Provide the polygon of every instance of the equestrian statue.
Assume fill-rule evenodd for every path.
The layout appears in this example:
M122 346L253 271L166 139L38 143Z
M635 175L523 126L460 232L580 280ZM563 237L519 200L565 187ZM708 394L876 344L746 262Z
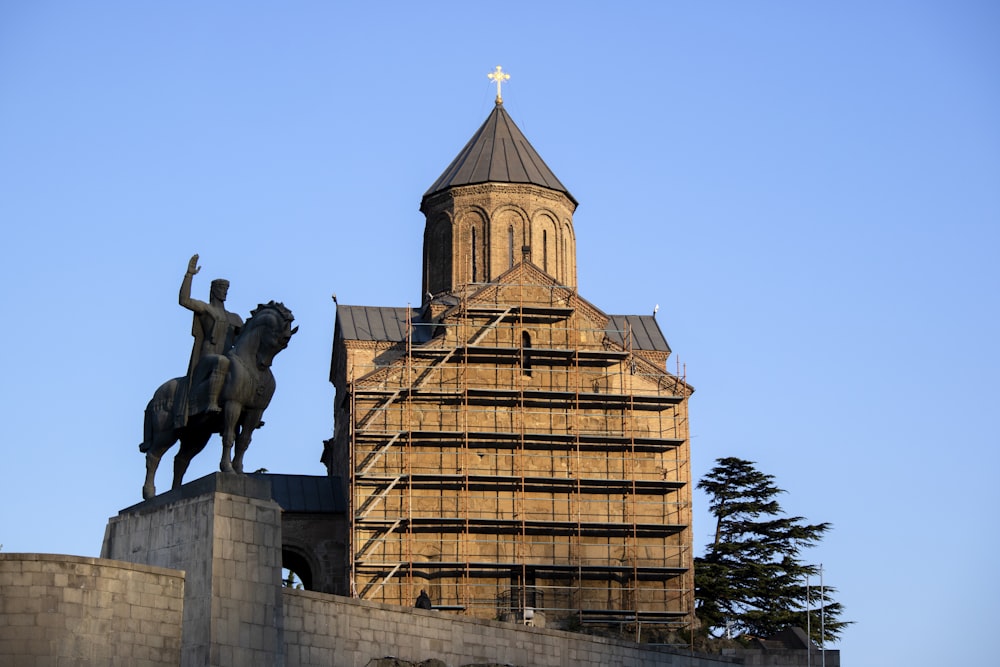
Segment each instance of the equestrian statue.
M272 301L258 306L246 322L224 308L229 282L221 279L212 281L209 303L191 298L192 279L199 271L197 254L190 259L179 293L179 304L194 312L192 331L195 340L187 375L169 380L159 387L146 407L144 421L144 439L138 449L146 455L146 475L142 493L145 500L155 496L155 474L162 455L180 439L180 449L174 459L173 489L179 488L192 458L203 450L213 433L219 433L222 439L221 472L243 473L243 454L250 444L252 432L263 425L261 418L274 393L275 381L270 368L275 355L285 348L299 327L292 328L293 315L283 304Z

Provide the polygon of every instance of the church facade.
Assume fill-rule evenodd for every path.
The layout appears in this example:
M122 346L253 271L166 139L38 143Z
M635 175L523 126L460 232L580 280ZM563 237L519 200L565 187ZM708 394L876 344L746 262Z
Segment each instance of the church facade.
M671 350L653 315L610 315L578 293L573 214L578 204L516 126L499 98L491 114L424 196L420 207L426 218L423 250L422 303L419 308L338 305L330 377L336 389L334 437L326 443L323 458L331 476L343 480L347 489L347 535L341 592L372 601L411 606L424 590L435 608L476 617L554 626L648 624L682 627L694 618L688 399L693 388L666 369Z

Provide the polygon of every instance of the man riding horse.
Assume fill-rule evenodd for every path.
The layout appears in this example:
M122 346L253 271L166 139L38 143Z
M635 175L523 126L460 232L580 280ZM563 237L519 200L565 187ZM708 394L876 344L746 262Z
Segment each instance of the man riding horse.
M143 439L138 450L146 455L146 474L142 496L148 500L155 495L155 474L163 454L180 439L181 447L174 460L173 488L179 488L190 460L203 449L212 435L218 433L222 440L221 472L243 472L243 456L250 443L253 431L263 425L261 418L273 395L275 383L271 368L273 358L286 347L299 327L292 328L293 314L282 303L271 301L254 309L246 323L238 316L225 310L228 281L213 280L209 303L205 303L190 297L192 279L199 271L197 254L190 259L179 295L179 304L194 312L193 333L195 340L187 375L169 380L156 389L144 412Z
M193 312L192 335L195 339L187 373L187 386L183 388L185 395L175 405L175 427L181 427L186 424L188 416L202 411L213 412L221 411L218 400L229 366L229 359L224 355L231 347L243 324L240 316L225 309L224 305L228 293L229 281L222 279L212 280L209 303L191 298L192 277L200 271L198 264L199 255L195 254L191 258L179 291L179 304ZM204 405L192 405L193 396L190 390L206 379L208 380Z

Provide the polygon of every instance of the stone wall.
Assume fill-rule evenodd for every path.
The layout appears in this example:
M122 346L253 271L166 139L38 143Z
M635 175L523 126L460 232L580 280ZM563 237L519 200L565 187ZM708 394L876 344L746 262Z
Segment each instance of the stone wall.
M352 667L368 665L371 660L388 656L415 663L434 658L452 667L474 664L492 664L540 667L614 667L721 667L741 663L736 659L707 656L581 634L471 618L433 611L427 611L302 591L285 589L283 607L285 615L285 667Z
M449 189L426 199L420 207L425 216L423 293L461 292L469 286L493 281L522 260L530 261L560 284L572 288L576 286L576 247L572 216L577 205L563 193L530 184L482 183Z
M827 650L824 656L822 651L814 647L811 651L811 656L803 649L792 649L752 650L737 652L742 660L742 664L748 667L802 667L803 664L808 665L831 667L840 667L840 650Z
M402 360L389 355L372 361L370 348L351 348L340 335L333 366L357 375L335 378L340 404L330 462L349 481L352 589L363 599L407 606L425 589L435 604L486 620L541 609L549 626L576 621L609 626L630 618L679 626L692 620L694 602L689 433L687 403L690 390L681 380L615 344L607 330L609 319L570 290L555 286L535 267L522 264L439 320L435 340Z
M120 665L151 667L179 665L181 652L184 573L163 568L85 557L43 554L0 553L0 664L13 667L31 667L45 665L73 665L82 667Z
M284 512L281 519L283 564L299 576L308 590L343 595L349 592L347 560L347 523L344 514L313 514ZM309 581L304 580L308 575Z
M0 554L0 664L4 667L42 667L54 665L81 667L127 666L240 667L251 664L278 667L365 667L391 655L399 667L434 659L449 667L473 665L557 666L720 667L727 665L807 665L806 651L777 650L741 651L731 656L711 656L576 633L423 610L281 587L281 519L267 480L233 475L213 475L123 511L109 522L102 553L117 560L32 554ZM827 652L827 665L839 665L839 653Z
M103 557L185 570L187 575L182 656L184 665L229 667L272 664L281 647L281 509L271 498L270 483L250 476L216 474L201 479L122 511L109 521L102 550Z

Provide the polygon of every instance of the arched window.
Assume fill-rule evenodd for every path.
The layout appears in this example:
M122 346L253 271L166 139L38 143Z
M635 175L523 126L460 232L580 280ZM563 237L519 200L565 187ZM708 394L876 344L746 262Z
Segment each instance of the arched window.
M509 268L513 268L514 264L515 251L514 250L514 233L513 226L509 226L508 229Z
M477 238L476 229L474 226L471 230L471 278L473 283L478 282L477 261Z
M442 218L436 224L432 233L430 246L427 259L427 274L428 280L427 291L435 294L452 288L452 229L450 220Z
M542 255L543 271L548 272L548 251L547 234L547 230L543 230L542 235L543 257Z

